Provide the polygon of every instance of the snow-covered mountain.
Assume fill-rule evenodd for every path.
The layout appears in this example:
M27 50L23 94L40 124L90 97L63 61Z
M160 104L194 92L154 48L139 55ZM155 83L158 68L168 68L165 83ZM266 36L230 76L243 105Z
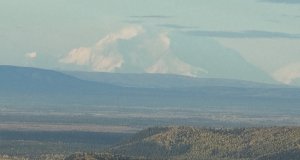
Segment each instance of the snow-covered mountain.
M214 78L222 78L246 80L268 83L279 83L261 69L250 64L237 52L223 46L213 39L187 35L182 32L153 33L138 25L125 28L116 33L111 33L90 47L82 47L71 50L67 56L59 60L61 64L75 65L89 68L90 71L128 73L163 73L184 75L193 77Z

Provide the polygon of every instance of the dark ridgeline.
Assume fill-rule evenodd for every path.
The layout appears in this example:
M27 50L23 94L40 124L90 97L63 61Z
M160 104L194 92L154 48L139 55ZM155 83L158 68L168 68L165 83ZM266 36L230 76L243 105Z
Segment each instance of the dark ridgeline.
M279 88L289 87L291 86L280 84L278 81L278 84L270 84L241 80L234 79L214 78L198 78L180 75L170 74L141 73L140 74L136 73L120 73L98 72L94 72L72 71L59 71L62 73L76 77L80 79L91 81L107 83L122 86L126 86L144 88L173 88L171 87L177 88L192 87L215 86L240 87L255 88Z
M1 92L17 92L30 94L31 93L40 93L44 94L51 93L63 93L70 94L83 93L81 94L88 93L92 93L93 91L114 90L121 88L116 86L104 83L100 83L85 81L56 71L34 68L28 67L6 66L0 66L0 86Z

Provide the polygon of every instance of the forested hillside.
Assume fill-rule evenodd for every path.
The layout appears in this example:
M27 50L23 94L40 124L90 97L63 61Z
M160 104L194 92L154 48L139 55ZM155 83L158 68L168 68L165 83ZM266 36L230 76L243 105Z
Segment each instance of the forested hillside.
M148 159L147 159L143 157L132 157L124 155L118 155L111 153L94 153L86 154L88 153L85 153L81 154L74 154L64 159L67 160L159 160L157 159L152 159L154 158Z
M201 128L193 127L171 127L167 128L155 127L139 132L126 141L117 146L113 147L110 151L119 154L124 154L132 156L140 156L156 158L167 158L180 160L185 159L201 160L202 159L245 159L266 160L270 159L275 160L292 160L300 159L300 127L276 127L254 128L222 129Z

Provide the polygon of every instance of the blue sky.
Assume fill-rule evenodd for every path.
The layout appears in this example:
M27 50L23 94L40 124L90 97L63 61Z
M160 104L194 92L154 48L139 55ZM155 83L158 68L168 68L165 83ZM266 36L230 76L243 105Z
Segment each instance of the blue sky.
M233 78L265 82L271 82L267 76L278 81L289 84L300 77L300 0L188 0L153 0L149 1L137 0L93 0L85 1L79 0L49 1L31 0L25 1L21 0L0 0L0 64L36 67L40 68L107 72L162 73L172 73L200 77ZM249 76L243 75L243 71L249 71Z

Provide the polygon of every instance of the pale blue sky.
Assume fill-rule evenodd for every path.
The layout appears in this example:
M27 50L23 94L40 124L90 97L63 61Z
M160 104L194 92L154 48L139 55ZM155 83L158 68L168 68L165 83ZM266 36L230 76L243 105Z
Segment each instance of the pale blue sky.
M219 54L212 52L213 48L224 48L216 51L235 54L234 62L228 59L228 64L232 63L237 64L231 68L247 63L245 70L249 69L248 63L253 67L282 82L288 83L300 77L300 0L184 0L153 0L149 1L143 0L66 0L62 1L58 0L45 1L35 0L0 0L0 64L37 67L41 68L95 71L128 72L137 72L162 73L173 73L201 77L200 70L212 73L202 77L224 77L224 71L217 71L219 58L214 58ZM208 61L214 61L214 67L200 64L191 65L189 60L185 61L166 43L166 48L162 46L167 40L171 43L179 42L183 43L180 39L185 39L184 43L190 43L187 41L199 41L204 43L196 43L191 52L200 52L200 49L208 45L212 47ZM152 57L154 52L159 54L159 58L146 62L148 58L140 59L132 55ZM105 51L94 45L108 35L115 38L106 39L104 44L100 45ZM73 52L78 55L70 56L71 51L82 47L88 50ZM123 48L131 53L126 53L120 50L121 43ZM239 78L239 76L232 77L228 74L227 78ZM182 53L189 57L190 53ZM89 54L89 59L83 58ZM136 49L143 46L143 50ZM137 60L144 61L137 64ZM172 40L171 35L175 35ZM122 40L128 42L118 42ZM239 55L244 60L240 60ZM134 34L129 36L128 33ZM127 57L127 61L123 60Z

